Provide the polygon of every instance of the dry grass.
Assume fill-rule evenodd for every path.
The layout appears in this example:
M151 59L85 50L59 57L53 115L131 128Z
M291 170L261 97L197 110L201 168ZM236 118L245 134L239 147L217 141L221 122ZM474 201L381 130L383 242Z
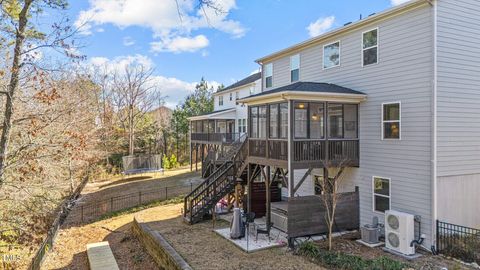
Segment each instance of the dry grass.
M324 269L319 266L312 263L300 256L296 256L289 252L284 248L277 248L246 254L227 240L217 235L213 230L213 225L211 221L205 222L191 226L183 223L180 213L182 205L178 204L167 208L153 208L148 211L140 212L137 216L141 221L145 222L154 229L160 232L166 239L189 264L195 269L306 269ZM228 226L225 222L217 222L216 228Z

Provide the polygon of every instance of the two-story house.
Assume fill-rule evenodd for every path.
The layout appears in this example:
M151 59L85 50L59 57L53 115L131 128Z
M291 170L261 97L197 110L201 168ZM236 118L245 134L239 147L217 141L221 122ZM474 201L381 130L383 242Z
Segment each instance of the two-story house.
M267 180L271 177L279 179L288 205L284 209L286 219L293 219L288 212L294 208L292 203L299 197L314 196L317 192L316 179L327 176L326 161L333 164L348 160L349 164L346 180L343 187L345 192L358 190L360 224L370 223L375 215L382 221L386 210L393 209L413 214L420 218L420 231L427 236L422 245L428 249L435 245L437 220L473 227L480 226L480 214L477 208L480 203L480 158L480 80L480 0L413 0L331 31L256 60L262 67L261 93L242 98L237 102L248 106L248 136L245 163L232 168L248 171L247 186L256 174ZM289 226L309 223L296 219L286 226L287 233L291 233ZM355 219L357 215L352 213L351 218ZM305 233L316 231L305 229Z

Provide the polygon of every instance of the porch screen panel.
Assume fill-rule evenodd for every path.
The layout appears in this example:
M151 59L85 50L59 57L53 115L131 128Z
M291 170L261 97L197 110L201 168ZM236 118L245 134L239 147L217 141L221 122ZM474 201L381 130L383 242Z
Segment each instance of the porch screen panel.
M324 138L324 104L322 103L311 103L310 106L310 138L313 139L320 139Z
M357 105L353 104L345 104L344 107L344 138L347 139L357 139L358 137L358 129L357 131L358 123L357 124L358 119L357 115L358 113L358 109Z
M328 104L328 132L329 138L343 138L343 105L341 104Z
M298 102L300 103L295 103L294 112L294 134L295 138L307 138L308 136L307 132L308 124L308 103L304 103Z
M203 133L208 133L208 120L204 120L203 122L202 120L203 128Z
M270 109L269 120L270 121L269 128L269 134L270 138L278 138L278 104L273 104L275 105L270 105Z
M196 127L196 131L199 133L202 133L203 132L203 128L202 130L203 126L202 121L196 121L195 123Z
M250 119L251 123L250 122L251 131L251 135L250 137L254 138L258 138L258 107L252 107L251 110L251 115Z
M258 123L259 127L258 132L258 137L261 138L266 138L267 124L267 107L265 106L259 106L258 111Z
M215 133L215 120L209 120L208 123L208 132L211 133Z
M286 103L282 103L279 105L280 111L280 138L285 139L288 137L288 104Z

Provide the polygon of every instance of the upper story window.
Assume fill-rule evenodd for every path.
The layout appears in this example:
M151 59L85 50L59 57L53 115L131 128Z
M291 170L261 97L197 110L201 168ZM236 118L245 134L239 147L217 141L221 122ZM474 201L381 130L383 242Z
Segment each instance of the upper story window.
M235 94L235 99L238 100L239 98L239 94L238 90Z
M269 88L273 86L273 67L272 63L265 65L265 88Z
M291 78L291 82L294 82L299 80L299 76L300 60L300 55L298 54L290 57L290 68Z
M223 106L224 102L223 104L223 95L220 95L218 98L218 104L219 106Z
M338 66L340 65L340 41L338 41L333 43L325 45L323 48L323 68L326 69Z
M376 64L378 61L378 28L365 32L363 32L362 37L362 60L363 66L366 66L372 64Z
M229 100L232 101L233 99L233 93L230 93L229 96Z
M255 87L253 86L251 86L249 90L250 95L251 95L255 94Z
M401 137L400 128L401 130L401 105L399 101L394 103L386 103L382 104L382 139L400 139Z

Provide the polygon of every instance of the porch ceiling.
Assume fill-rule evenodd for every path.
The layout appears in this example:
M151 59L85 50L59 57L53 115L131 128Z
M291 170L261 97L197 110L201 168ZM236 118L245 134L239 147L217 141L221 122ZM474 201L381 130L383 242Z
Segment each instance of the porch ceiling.
M366 100L367 95L361 92L340 86L333 84L314 82L296 82L294 83L280 87L241 99L237 102L252 105L272 102L276 102L284 100L308 100L321 101L344 102L360 103L362 101Z

